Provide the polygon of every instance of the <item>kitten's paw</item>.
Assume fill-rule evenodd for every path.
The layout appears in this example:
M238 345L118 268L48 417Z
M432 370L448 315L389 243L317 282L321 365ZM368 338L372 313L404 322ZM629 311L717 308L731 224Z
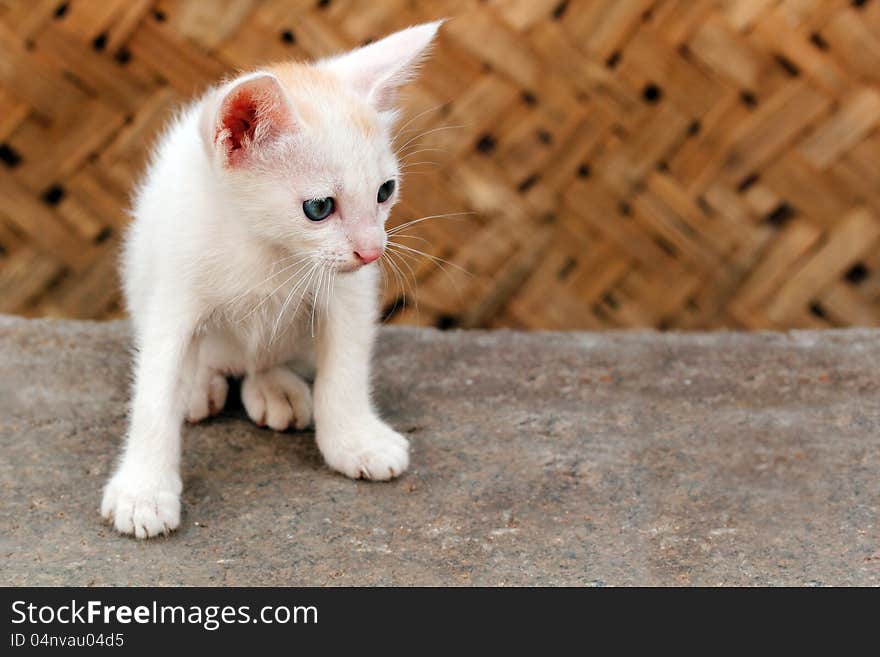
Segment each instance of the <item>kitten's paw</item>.
M407 469L409 462L409 441L378 418L372 417L363 421L347 423L348 430L335 429L329 435L318 430L318 444L328 466L354 479L388 480L401 474Z
M277 367L259 373L245 376L242 386L242 402L251 420L259 426L267 426L279 432L289 428L304 429L312 422L312 403L311 394L307 384L298 376L285 367Z
M120 470L106 485L101 506L101 515L113 524L114 528L121 533L135 536L140 539L148 538L162 534L167 535L179 526L181 509L180 496L183 487L178 476L167 477L166 481L145 479Z
M228 391L228 382L222 374L217 373L204 377L199 377L191 386L187 406L187 422L196 423L221 412L226 402Z

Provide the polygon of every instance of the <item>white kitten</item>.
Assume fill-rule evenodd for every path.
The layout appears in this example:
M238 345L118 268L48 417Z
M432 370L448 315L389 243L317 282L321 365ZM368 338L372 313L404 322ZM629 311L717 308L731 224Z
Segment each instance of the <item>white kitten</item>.
M135 201L134 218L125 247L122 275L138 348L130 427L120 464L105 488L101 512L121 532L143 538L174 530L180 521L181 420L198 421L222 409L227 393L226 375L243 375L242 400L252 421L278 430L309 425L314 414L317 444L329 466L351 477L384 480L402 473L408 466L408 441L379 418L369 398L369 367L376 322L378 264L387 240L383 226L398 193L399 168L391 143L395 90L410 77L441 23L437 22L406 29L369 46L312 65L284 64L245 75L214 89L181 112L162 138ZM317 367L313 397L304 381L290 366L296 364Z

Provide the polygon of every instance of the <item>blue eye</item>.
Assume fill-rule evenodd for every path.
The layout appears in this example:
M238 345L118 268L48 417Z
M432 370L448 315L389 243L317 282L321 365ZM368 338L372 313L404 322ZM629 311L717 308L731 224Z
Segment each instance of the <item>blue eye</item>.
M335 200L331 197L315 199L308 200L303 203L303 212L309 220L316 222L321 221L333 213L335 206Z
M395 189L396 185L395 180L391 179L381 185L378 190L377 199L378 203L384 203L393 193Z

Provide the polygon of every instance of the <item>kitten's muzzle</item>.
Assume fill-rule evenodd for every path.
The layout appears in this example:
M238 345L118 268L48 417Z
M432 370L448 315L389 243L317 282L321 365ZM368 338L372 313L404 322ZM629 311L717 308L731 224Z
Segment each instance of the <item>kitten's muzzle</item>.
M355 258L363 265L373 262L381 257L383 250L381 247L363 247L355 250L354 253Z

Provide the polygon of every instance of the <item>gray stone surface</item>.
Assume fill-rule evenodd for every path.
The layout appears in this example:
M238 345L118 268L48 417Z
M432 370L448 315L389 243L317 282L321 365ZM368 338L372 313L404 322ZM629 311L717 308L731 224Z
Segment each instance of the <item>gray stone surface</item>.
M127 325L0 318L0 580L1 584L374 585L880 584L880 331L802 332L787 334L734 334L442 332L394 328L383 330L377 356L377 400L387 418L413 439L413 469L401 479L387 484L350 481L324 468L310 432L281 434L255 428L233 407L216 420L185 429L185 510L181 530L169 537L143 542L115 535L98 517L100 490L116 456L125 424L129 373Z

